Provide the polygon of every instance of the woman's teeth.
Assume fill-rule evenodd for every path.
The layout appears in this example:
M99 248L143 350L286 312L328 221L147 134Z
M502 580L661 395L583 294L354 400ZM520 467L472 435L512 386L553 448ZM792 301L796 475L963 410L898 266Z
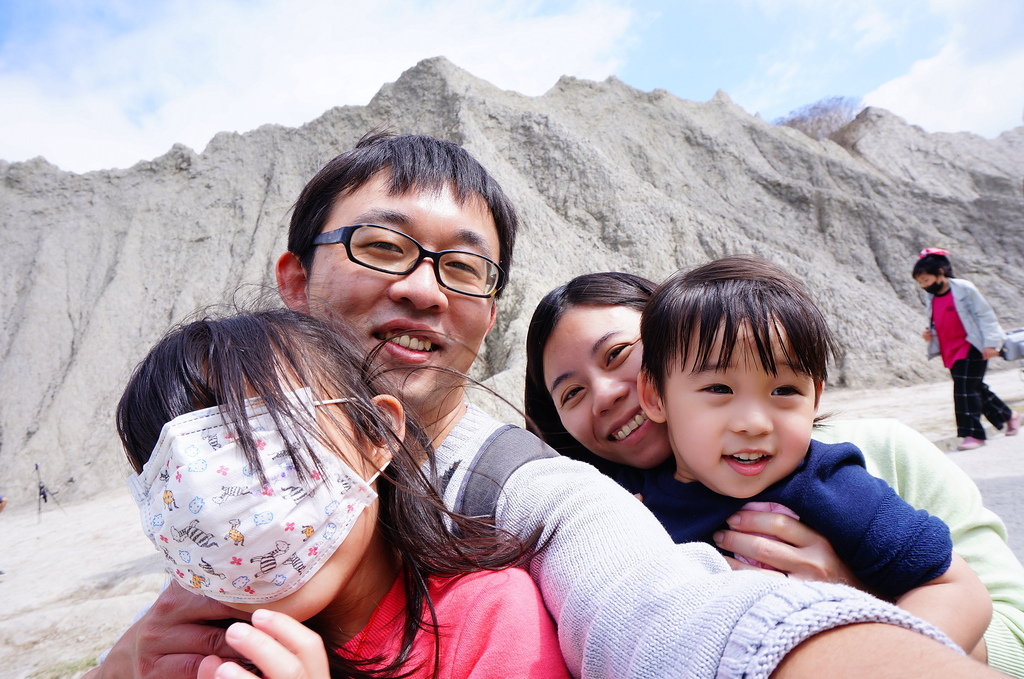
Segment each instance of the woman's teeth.
M621 441L640 426L644 422L649 418L642 412L640 412L631 420L618 431L613 434L613 438L617 441Z
M431 351L433 346L431 341L426 339L420 339L406 335L396 335L389 333L383 338L387 341L393 342L405 348L417 351Z

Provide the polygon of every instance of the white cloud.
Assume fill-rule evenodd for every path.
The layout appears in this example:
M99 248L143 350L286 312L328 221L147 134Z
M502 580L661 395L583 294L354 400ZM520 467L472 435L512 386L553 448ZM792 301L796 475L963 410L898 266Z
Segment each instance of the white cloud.
M896 22L887 12L876 9L867 8L853 23L854 28L861 34L855 45L856 51L861 51L880 44L892 39L897 30Z
M849 74L860 62L871 58L873 52L884 49L911 29L909 17L921 10L922 0L894 7L888 0L863 0L855 4L845 0L742 0L784 27L769 49L756 56L750 77L730 92L734 99L749 111L774 112L780 115L825 96L843 96L857 94L847 89L854 80Z
M1024 34L1024 10L1017 0L932 0L933 9L946 15L951 23L950 39L935 56L917 61L905 75L885 83L864 97L864 104L885 108L930 132L968 130L991 138L1006 130L1021 125L1024 108L1024 42L1019 37Z
M533 95L544 93L562 74L600 80L615 71L633 15L621 2L582 2L557 15L540 15L535 5L524 6L499 0L386 0L364 3L324 0L247 2L183 0L166 6L132 28L121 32L79 16L77 25L61 25L44 44L8 45L0 63L0 158L20 161L40 154L63 168L79 172L106 167L123 167L164 153L176 141L200 150L218 130L245 131L266 123L301 125L336 105L367 103L377 90L422 59L442 55L496 86ZM34 57L9 58L15 49Z
M971 63L966 52L959 45L951 43L945 46L939 54L932 58L916 62L907 74L886 83L864 97L864 104L885 108L930 132L953 132L970 130L987 137L993 137L1006 130L1021 125L1024 106L1024 50L984 63Z

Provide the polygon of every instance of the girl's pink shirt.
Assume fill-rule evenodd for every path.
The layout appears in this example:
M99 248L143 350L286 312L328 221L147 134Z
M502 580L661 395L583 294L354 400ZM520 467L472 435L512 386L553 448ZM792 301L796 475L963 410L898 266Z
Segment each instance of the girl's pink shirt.
M945 294L932 297L932 318L944 366L948 369L952 368L955 362L967 357L971 347L966 338L966 331L956 309L953 295L951 291Z
M505 679L511 677L530 679L564 679L570 677L560 652L554 623L545 609L540 593L528 574L518 567L500 571L483 571L450 578L430 577L427 582L440 629L440 679ZM366 628L337 651L349 657L370 657L381 655L388 659L393 658L399 650L406 603L403 578L399 577L378 606ZM421 631L415 639L407 667L418 666L412 677L432 677L435 639L431 633Z

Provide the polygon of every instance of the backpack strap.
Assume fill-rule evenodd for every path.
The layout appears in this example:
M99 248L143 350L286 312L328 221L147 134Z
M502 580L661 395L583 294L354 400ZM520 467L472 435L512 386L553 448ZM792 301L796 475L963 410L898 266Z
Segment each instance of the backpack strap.
M558 457L558 453L531 433L517 426L509 424L496 429L479 449L467 472L455 504L455 512L467 516L491 520L495 519L497 500L507 479L522 465L535 460Z

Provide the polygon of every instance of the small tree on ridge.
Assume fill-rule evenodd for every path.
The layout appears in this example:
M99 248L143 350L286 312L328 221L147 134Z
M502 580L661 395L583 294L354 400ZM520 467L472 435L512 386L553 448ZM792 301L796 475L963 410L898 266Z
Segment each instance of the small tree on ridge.
M798 130L816 140L820 141L829 137L835 132L853 120L861 108L859 99L847 97L832 96L804 106L791 112L786 116L774 120L772 124L788 126Z

